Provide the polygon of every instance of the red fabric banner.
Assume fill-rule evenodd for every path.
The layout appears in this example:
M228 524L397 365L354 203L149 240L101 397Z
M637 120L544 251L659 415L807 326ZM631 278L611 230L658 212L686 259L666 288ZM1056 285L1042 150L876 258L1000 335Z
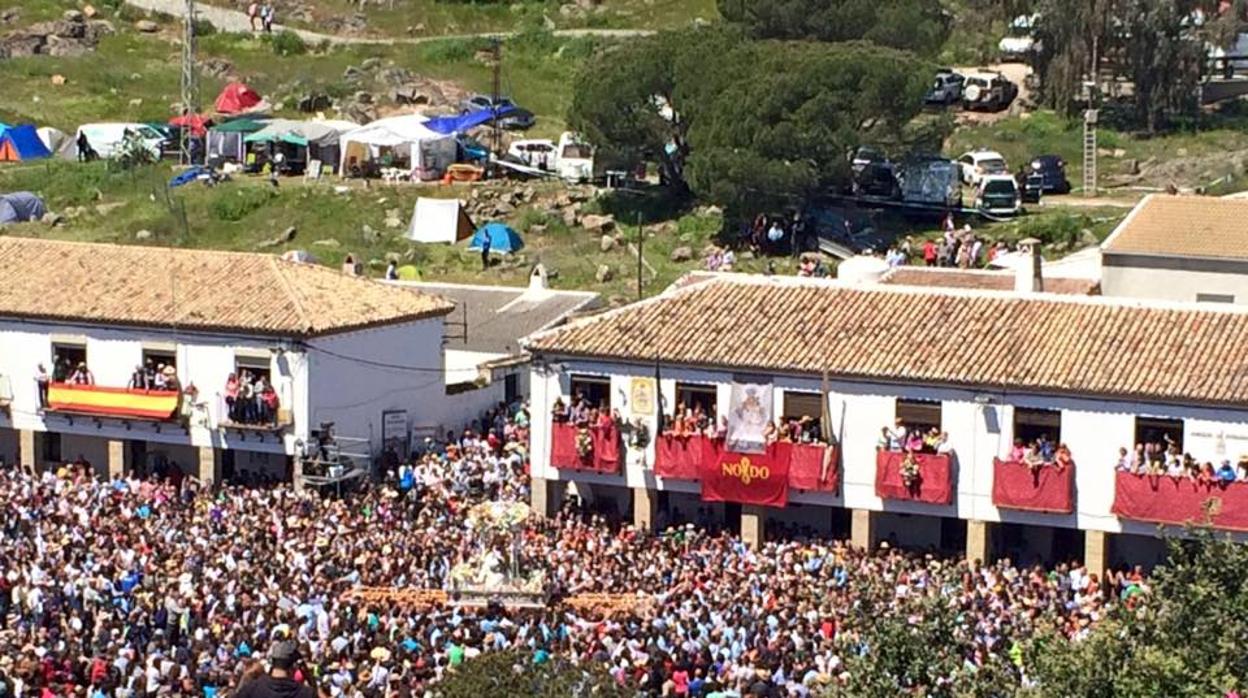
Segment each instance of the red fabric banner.
M680 436L664 434L656 439L655 474L661 477L672 479L693 480L698 479L706 437L698 435L690 436Z
M836 492L839 488L839 455L837 447L807 444L778 444L787 447L791 454L788 481L790 487L803 490L823 492Z
M702 500L707 501L719 501L768 506L781 508L787 505L790 456L785 444L770 444L763 454L742 454L724 450L721 440L704 440L703 456L701 464Z
M1149 522L1181 525L1190 522L1196 524L1210 523L1215 528L1237 531L1248 531L1248 483L1204 484L1186 477L1176 478L1164 475L1150 476L1116 472L1115 501L1111 511L1123 518Z
M1034 471L1025 464L1014 461L1004 461L994 458L993 503L997 507L1028 511L1069 514L1074 511L1074 486L1075 478L1073 465L1059 469L1050 465L1042 466Z
M571 423L551 423L551 450L550 463L552 467L563 469L580 469L581 463L576 448L576 429Z
M901 473L901 466L906 454L898 451L878 451L877 456L877 469L875 483L876 494L881 498L914 501L932 504L949 505L952 501L953 490L951 458L947 455L923 454L914 454L919 464L919 481L912 487L908 487L903 480Z
M591 470L605 474L616 474L620 472L621 464L621 439L618 427L613 421L599 427L591 427L590 431L593 443L592 466Z

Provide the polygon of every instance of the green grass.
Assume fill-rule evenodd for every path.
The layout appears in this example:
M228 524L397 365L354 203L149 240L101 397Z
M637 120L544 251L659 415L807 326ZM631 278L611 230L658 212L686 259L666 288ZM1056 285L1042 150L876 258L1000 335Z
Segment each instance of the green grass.
M527 31L552 26L559 29L591 28L614 29L662 29L687 25L696 19L711 21L719 19L714 0L604 0L599 11L566 15L560 13L560 6L573 0L395 0L393 10L388 2L369 2L363 11L368 20L368 34L400 37L456 35L489 32ZM314 14L315 21L310 24L279 15L279 22L316 31L324 31L322 23L329 18L350 16L358 10L358 3L345 0L310 0L306 3Z

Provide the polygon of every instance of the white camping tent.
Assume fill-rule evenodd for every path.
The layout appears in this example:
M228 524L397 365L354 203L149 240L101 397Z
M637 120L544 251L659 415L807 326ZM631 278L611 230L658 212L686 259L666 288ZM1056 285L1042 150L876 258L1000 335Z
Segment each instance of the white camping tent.
M475 227L458 199L437 199L421 197L416 202L407 237L411 240L421 242L440 242L453 243L473 236Z
M455 163L457 154L457 144L453 136L435 132L424 125L426 117L419 115L402 115L378 120L342 135L340 143L340 173L350 173L362 163L380 158L386 150L398 159L409 161L411 174L419 180L433 180L441 178L449 166Z

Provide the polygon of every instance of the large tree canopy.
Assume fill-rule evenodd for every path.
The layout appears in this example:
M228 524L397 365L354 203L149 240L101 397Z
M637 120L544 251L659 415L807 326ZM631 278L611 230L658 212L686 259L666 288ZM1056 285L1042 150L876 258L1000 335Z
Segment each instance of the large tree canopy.
M742 215L794 203L824 187L837 186L848 176L847 151L864 142L897 142L905 125L919 113L932 68L911 54L866 43L832 44L809 42L747 40L731 29L695 29L664 33L603 52L587 63L578 79L569 122L609 152L635 157L646 153L661 162L670 181L689 184L698 195Z
M811 40L830 42L865 40L880 45L912 51L921 55L934 56L941 48L949 34L949 19L939 0L718 0L719 11L727 21L743 25L753 38L768 39Z

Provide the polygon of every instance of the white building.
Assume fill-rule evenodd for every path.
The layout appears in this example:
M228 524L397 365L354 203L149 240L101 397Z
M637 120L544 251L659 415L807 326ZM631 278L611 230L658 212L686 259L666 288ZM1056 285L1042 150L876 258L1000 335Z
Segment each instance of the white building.
M978 559L1007 553L1021 559L1084 556L1093 570L1130 559L1146 562L1157 554L1156 523L1115 515L1118 450L1168 433L1199 461L1219 462L1248 454L1248 311L1240 307L1165 303L1086 296L927 288L801 279L725 275L696 281L647 300L531 337L526 344L532 355L534 507L551 510L568 488L596 507L628 512L643 527L709 515L756 541L770 524L785 523L850 534L861 546L892 538L904 543L965 550ZM604 473L553 467L551 406L581 392L655 431L654 407L633 411L630 400L646 401L657 372L662 405L708 401L720 416L728 413L733 383L767 383L772 385L775 417L811 414L824 408L839 442L839 487L828 493L789 489L787 508L702 502L700 482L656 476L656 438L643 448L624 447L620 472ZM898 418L947 431L954 449L948 505L881 497L876 484L878 438ZM994 496L995 459L1006 458L1016 436L1034 438L1039 431L1069 446L1075 462L1070 512L1043 513L1000 504ZM1215 495L1222 518L1248 514L1248 483ZM1181 518L1201 519L1202 507L1173 500ZM1163 491L1145 506L1167 505Z
M287 262L270 255L60 242L4 237L0 243L0 366L8 409L0 417L0 457L34 467L85 458L101 473L150 468L166 462L209 480L251 470L289 478L294 459L325 422L333 422L336 435L368 439L375 454L382 449L383 422L390 438L398 438L443 396L443 319L453 306L441 298L409 289L395 288L321 267ZM272 383L280 407L267 423L227 409L226 380L245 371ZM179 386L196 394L172 395L127 389L133 371L146 362L174 367ZM42 365L51 374L57 361L73 365L84 363L94 377L94 386L52 385L44 407L36 379Z
M1248 199L1196 196L1150 195L1137 205L1102 245L1102 291L1103 295L1179 301L1248 304Z

